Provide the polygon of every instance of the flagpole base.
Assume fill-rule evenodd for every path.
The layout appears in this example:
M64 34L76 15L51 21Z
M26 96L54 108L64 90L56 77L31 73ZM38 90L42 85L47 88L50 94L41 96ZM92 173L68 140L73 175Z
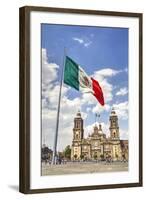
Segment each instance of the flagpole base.
M52 165L56 165L57 163L57 157L55 155L52 160L51 166Z

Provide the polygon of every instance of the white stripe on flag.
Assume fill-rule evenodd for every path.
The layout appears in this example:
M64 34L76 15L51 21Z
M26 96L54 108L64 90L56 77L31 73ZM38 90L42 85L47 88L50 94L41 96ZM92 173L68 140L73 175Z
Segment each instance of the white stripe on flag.
M87 75L85 71L79 66L79 90L83 92L84 93L94 93L92 87L92 82L91 78Z

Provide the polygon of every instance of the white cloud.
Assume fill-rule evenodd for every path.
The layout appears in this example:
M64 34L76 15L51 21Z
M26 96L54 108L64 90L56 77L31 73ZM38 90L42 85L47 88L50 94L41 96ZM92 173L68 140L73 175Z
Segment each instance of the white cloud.
M113 106L119 118L119 119L123 119L124 120L128 119L128 101L123 102L118 104L113 104Z
M106 104L103 106L102 106L98 104L94 107L93 106L92 112L95 113L102 113L104 111L109 111L110 110L110 106L107 104Z
M91 45L92 43L93 42L86 37L82 38L74 37L72 38L75 42L76 41L80 44L81 44L85 47L87 47Z
M95 76L98 76L99 75L103 77L111 77L116 75L122 71L120 70L118 71L111 68L106 68L101 70L100 70L95 73Z
M80 99L78 98L72 99L74 100L69 100L66 96L66 94L65 93L63 97L62 95L59 119L59 130L58 134L59 134L58 140L58 144L59 150L62 150L66 145L71 144L73 135L73 130L72 132L73 126L73 120L76 115L77 112L80 108ZM56 122L57 110L54 110L48 109L44 111L43 118L43 127L46 133L47 133L50 135L49 141L48 139L49 146L53 147L53 140L55 132ZM86 119L87 115L86 113L82 112L82 115L83 119ZM51 137L52 139L51 141L50 139Z
M57 77L57 74L59 66L57 64L53 63L49 63L48 60L46 49L42 49L42 84L49 84L53 82Z
M112 93L113 89L113 85L109 83L107 79L103 79L100 84L102 88L104 97L106 103L111 101L113 98L113 94Z
M124 129L121 129L119 130L120 134L120 138L123 140L128 140L129 138L128 131Z
M125 86L124 88L120 88L120 90L115 94L118 96L123 96L127 94L128 92L127 88Z
M87 47L91 45L92 43L92 41L90 41L83 44L85 45L83 46Z
M84 41L82 38L73 37L72 39L75 41L76 41L81 44L85 42Z
M91 107L87 107L86 110L88 112L92 111Z
M90 93L82 93L81 104L84 105L94 105L98 103L95 97Z

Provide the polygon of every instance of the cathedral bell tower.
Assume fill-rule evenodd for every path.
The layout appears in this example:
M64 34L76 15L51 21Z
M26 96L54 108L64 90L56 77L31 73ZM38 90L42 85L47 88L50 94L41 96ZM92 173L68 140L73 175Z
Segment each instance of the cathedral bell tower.
M81 114L79 111L74 119L74 123L73 134L73 139L74 141L78 141L83 139L84 130L83 129L83 120L81 116Z
M82 140L84 136L83 121L82 116L81 118L81 114L79 111L74 119L73 137L71 152L71 159L74 160L79 160L81 158L82 152L82 145L81 147Z
M112 109L109 120L110 121L110 125L109 129L110 131L110 135L111 139L119 139L119 131L118 118L116 113L113 107Z

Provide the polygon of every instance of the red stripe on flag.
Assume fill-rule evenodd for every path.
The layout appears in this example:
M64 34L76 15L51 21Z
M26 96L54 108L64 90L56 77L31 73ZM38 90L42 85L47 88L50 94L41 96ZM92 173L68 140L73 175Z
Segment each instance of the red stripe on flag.
M98 81L97 81L91 77L93 90L94 91L94 95L99 102L103 107L104 104L104 98L103 94L102 89L99 84Z

